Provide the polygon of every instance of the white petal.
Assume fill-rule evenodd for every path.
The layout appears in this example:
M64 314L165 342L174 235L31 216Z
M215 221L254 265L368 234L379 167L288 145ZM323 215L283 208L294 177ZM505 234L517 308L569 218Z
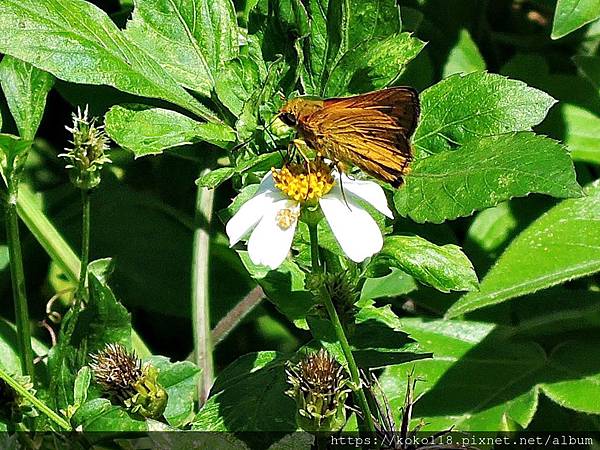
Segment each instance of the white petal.
M269 267L275 269L281 265L289 252L297 224L297 219L293 221L292 225L286 229L281 228L277 222L277 216L280 211L287 208L299 214L299 204L291 200L285 199L273 203L268 211L264 215L252 233L248 243L248 250L250 258L254 264L261 264Z
M336 239L344 252L350 259L356 262L361 262L365 259L380 251L383 245L383 238L380 230L374 219L365 211L349 198L347 204L342 197L340 188L336 185L328 194L320 199L320 205Z
M226 226L226 232L229 238L232 247L257 224L261 218L270 208L273 203L282 199L283 197L279 190L274 187L273 180L270 171L263 179L256 193L252 198L242 205L238 211L228 222Z
M342 173L342 178L341 183L344 190L353 194L369 203L380 212L390 218L393 218L393 214L388 205L384 190L376 182L361 180L354 180Z

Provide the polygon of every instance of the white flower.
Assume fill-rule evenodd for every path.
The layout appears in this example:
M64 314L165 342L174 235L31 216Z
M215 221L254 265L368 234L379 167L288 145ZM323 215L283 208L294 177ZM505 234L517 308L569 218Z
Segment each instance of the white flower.
M289 252L303 203L319 204L337 241L346 255L355 262L360 262L380 251L383 244L383 237L377 224L367 211L359 206L358 200L362 199L386 216L393 218L382 188L374 182L354 180L342 174L341 181L344 193L340 185L340 175L331 173L329 166L319 162L311 164L311 172L294 170L297 166L270 172L263 179L255 195L242 206L226 225L226 231L232 247L251 231L248 243L248 252L253 264L263 264L274 270L282 264Z

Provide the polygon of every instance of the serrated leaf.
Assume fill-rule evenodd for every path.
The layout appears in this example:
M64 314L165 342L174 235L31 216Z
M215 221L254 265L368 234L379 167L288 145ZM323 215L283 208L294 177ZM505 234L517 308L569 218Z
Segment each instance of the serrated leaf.
M130 40L103 11L91 3L81 0L4 0L0 12L0 52L14 56L50 73L63 80L76 83L108 85L132 94L166 100L189 110L208 120L219 121L217 117L182 88L160 63Z
M383 88L393 83L402 73L407 64L421 51L425 44L408 33L399 33L383 39L372 39L362 42L345 53L330 70L325 82L324 97L332 97L341 95L362 93Z
M25 62L10 56L5 56L0 64L0 81L4 94L20 135L23 139L30 140L34 138L42 118L45 108L47 95L54 83L54 78L46 72L40 70Z
M200 370L196 365L188 361L184 361L172 363L168 358L161 356L153 356L146 360L159 370L158 381L163 388L167 391L168 397L168 402L164 414L165 418L171 426L179 428L190 422L194 416L194 397L196 393L196 385Z
M438 153L488 136L515 131L527 131L542 121L550 108L556 101L551 97L543 92L531 87L520 81L507 79L501 75L477 72L462 76L454 74L421 93L421 118L413 142L418 155Z
M199 431L247 431L262 432L260 437L262 446L268 445L268 441L272 439L267 432L287 432L296 430L296 409L294 401L283 393L290 387L286 382L285 367L286 359L276 352L260 352L242 356L221 372L214 384L209 399L194 419L191 429Z
M482 71L486 69L485 61L467 29L461 29L458 40L450 52L443 68L443 76L444 78L457 73L468 73Z
M234 8L231 0L203 0L194 2L166 0L136 0L132 18L127 24L125 34L135 43L152 55L161 55L160 63L169 74L181 84L208 97L215 84L214 80L222 63L237 56L238 50L238 34Z
M558 0L554 17L551 35L552 39L558 39L566 35L588 23L600 17L600 0Z
M418 222L430 222L439 223L446 220L469 215L477 210L493 206L509 198L523 196L533 193L540 193L557 197L573 197L581 195L581 190L575 179L575 172L569 155L558 142L529 132L516 133L487 137L471 141L454 151L440 153L414 162L410 172L405 178L405 184L393 197L399 213Z
M170 110L139 105L117 106L112 107L106 114L105 119L106 131L117 144L133 152L136 158L143 156L162 153L164 149L205 141L223 147L236 140L234 131L225 124L206 122L198 122L180 113Z
M261 69L255 60L248 55L240 55L240 57L225 63L223 67L216 76L216 83L215 90L220 101L237 117L241 114L244 104L248 101L255 90L260 84L264 77L261 73Z
M544 214L521 233L508 247L480 283L480 291L467 294L457 301L447 312L447 317L452 317L558 284L599 271L600 267L600 183L595 183L584 190L586 197L565 200Z
M418 236L389 236L385 239L383 248L377 255L373 257L368 269L380 265L386 265L399 268L420 282L433 287L443 292L477 290L478 282L477 276L470 261L458 246L450 244L438 246Z
M561 109L565 130L564 142L568 147L571 153L572 158L577 161L582 161L600 164L600 117L584 109L574 105L564 104Z

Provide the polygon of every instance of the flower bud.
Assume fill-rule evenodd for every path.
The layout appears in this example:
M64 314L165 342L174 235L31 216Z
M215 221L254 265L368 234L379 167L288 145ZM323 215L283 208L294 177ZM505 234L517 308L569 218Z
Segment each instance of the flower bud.
M70 177L73 184L81 189L91 189L95 187L100 183L101 177L100 172L103 164L112 162L104 152L109 149L108 144L109 140L104 130L103 126L97 126L95 118L88 118L88 108L87 105L83 113L79 108L77 114L73 113L73 126L65 128L72 134L72 148L65 148L66 153L58 155L68 160L66 168L70 170Z

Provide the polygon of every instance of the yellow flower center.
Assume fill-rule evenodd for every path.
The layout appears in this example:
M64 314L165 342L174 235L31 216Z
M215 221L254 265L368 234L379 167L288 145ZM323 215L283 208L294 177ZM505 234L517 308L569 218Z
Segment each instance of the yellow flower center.
M321 160L315 160L304 164L289 164L278 170L272 167L272 174L275 182L275 186L285 194L289 198L298 202L315 204L318 200L329 192L333 187L334 183L334 179L331 173L331 167Z
M295 222L299 218L300 212L287 208L281 210L277 212L276 220L278 225L282 230L286 230L290 228Z

